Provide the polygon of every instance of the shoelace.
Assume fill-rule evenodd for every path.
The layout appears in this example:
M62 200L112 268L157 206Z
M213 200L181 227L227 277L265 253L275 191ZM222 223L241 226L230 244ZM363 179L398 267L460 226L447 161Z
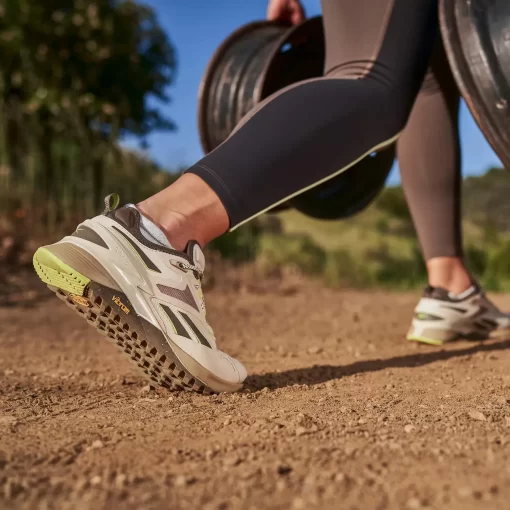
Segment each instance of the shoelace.
M176 266L185 271L187 271L191 270L199 280L202 280L204 275L203 271L201 269L194 265L186 262L178 261L171 261L172 265Z

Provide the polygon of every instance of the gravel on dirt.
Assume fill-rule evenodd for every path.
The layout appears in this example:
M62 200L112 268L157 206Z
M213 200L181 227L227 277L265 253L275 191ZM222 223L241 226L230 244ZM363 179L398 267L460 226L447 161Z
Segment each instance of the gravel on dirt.
M119 352L52 296L25 307L19 305L0 308L0 509L112 509L201 509L205 510L256 509L473 509L508 510L510 498L510 341L498 339L482 343L460 342L436 349L403 340L419 293L397 293L324 289L312 284L303 284L292 293L208 292L208 313L222 349L243 361L251 373L244 390L236 394L204 396L186 393L173 393L151 386ZM510 309L510 296L495 296L495 302Z

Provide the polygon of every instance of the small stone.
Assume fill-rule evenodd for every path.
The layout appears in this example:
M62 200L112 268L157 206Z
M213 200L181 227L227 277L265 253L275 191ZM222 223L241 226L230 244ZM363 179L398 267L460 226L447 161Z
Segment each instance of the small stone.
M302 498L298 497L294 499L292 503L292 508L296 510L300 510L306 508L306 504L304 500Z
M104 447L104 443L100 440L96 440L92 443L91 448L92 449L100 449Z
M5 416L0 416L0 426L3 425L14 427L17 423L17 421L15 417L14 416L4 415Z
M285 480L283 479L279 479L276 483L276 487L277 491L281 492L287 489L287 484Z
M182 475L180 475L176 477L174 482L175 486L180 487L193 484L198 480L194 477L189 477Z
M303 413L299 413L296 417L295 420L296 424L304 424L306 421L307 416Z
M92 486L96 486L100 484L102 480L100 476L99 475L95 475L97 476L92 477L90 481L90 483Z
M471 488L467 487L462 487L458 489L458 495L463 498L466 498L471 496L473 492Z
M394 384L390 383L386 385L385 388L388 389L392 389L394 388Z
M7 376L12 375L14 374L14 370L9 369L5 369L4 371L4 375Z
M269 392L270 391L268 387L264 387L260 392L260 393L264 393L264 394Z
M422 508L422 504L420 500L416 498L413 497L408 500L406 505L408 509L412 510L416 510Z
M346 475L343 473L336 473L334 479L337 482L342 482L346 480Z
M310 354L319 354L324 350L320 347L316 346L311 346L313 347L309 347L307 351Z
M127 480L127 476L124 474L120 474L122 473L118 474L117 475L115 479L115 485L118 489L122 489L126 484Z
M487 420L485 415L479 411L475 410L470 410L468 413L469 417L470 417L474 420L481 421L485 421Z
M307 430L305 427L299 426L301 427L297 427L295 433L298 437L299 436L306 434Z
M277 471L279 475L286 475L292 472L292 467L291 467L287 465L283 464L278 466Z
M226 457L223 462L224 466L229 467L234 467L242 463L242 459L240 457L236 456L229 456L231 457Z
M226 426L230 425L232 422L230 415L229 417L228 417L224 420L223 425Z
M404 427L404 429L405 433L409 434L413 432L415 428L412 424L409 424Z
M175 477L174 481L174 485L179 487L181 486L185 486L186 484L186 477L182 475L178 475L180 476Z
M499 404L504 405L508 403L510 403L510 401L505 398L506 397L500 396L496 398L496 402Z
M362 425L367 423L367 420L363 418L361 418L358 420L358 424Z
M140 389L139 394L144 395L150 393L154 388L150 385L146 385Z

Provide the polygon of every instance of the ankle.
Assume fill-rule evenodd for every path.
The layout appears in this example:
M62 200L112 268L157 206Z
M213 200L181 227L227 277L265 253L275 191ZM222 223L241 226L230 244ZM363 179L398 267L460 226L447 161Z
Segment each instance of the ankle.
M459 294L463 292L473 285L473 280L463 261L460 257L437 257L427 261L427 265L429 284L434 287L441 287L455 294Z
M179 212L167 209L160 209L154 206L150 199L141 202L136 206L139 211L162 230L172 247L179 251L183 251L190 240L189 235L184 234L186 231L187 218Z
M163 231L171 245L177 250L184 250L190 240L195 240L203 247L210 241L226 232L229 227L229 218L223 205L217 196L206 183L193 174L185 174L169 187L141 202L137 206L141 213L153 222Z

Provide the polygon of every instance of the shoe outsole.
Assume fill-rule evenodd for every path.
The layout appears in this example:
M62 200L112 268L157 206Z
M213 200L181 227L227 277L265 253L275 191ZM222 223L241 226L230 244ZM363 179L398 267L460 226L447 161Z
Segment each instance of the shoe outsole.
M470 335L459 335L447 340L442 340L419 336L417 335L408 335L407 340L435 346L441 346L450 343L462 340L475 341L483 341L499 339L499 340L506 339L510 339L510 329L506 328L499 330L495 330L484 335L478 335L474 334Z
M133 313L133 308L126 296L118 291L92 281L59 259L46 248L39 248L33 258L34 267L39 277L57 297L84 319L117 347L155 383L170 390L179 390L192 391L203 394L212 394L217 392L189 373L180 361L166 341L162 333L142 318Z

